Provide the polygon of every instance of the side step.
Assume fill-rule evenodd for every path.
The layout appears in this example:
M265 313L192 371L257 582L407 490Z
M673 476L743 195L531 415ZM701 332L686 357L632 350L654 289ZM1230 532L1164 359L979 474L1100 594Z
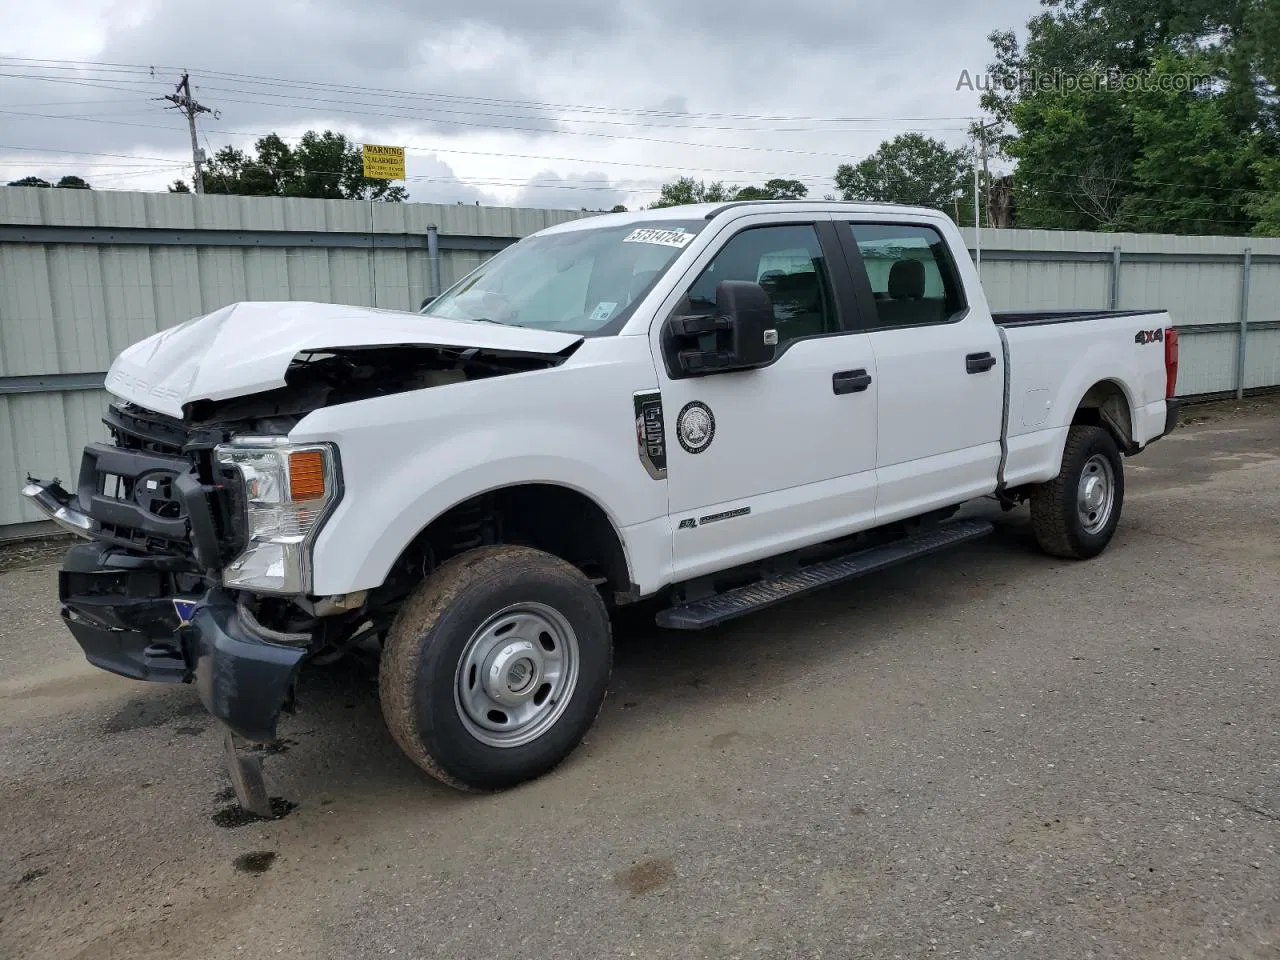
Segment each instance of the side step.
M692 630L703 629L817 590L986 536L995 529L989 521L973 519L949 523L909 538L808 566L659 612L655 618L658 626L669 629Z

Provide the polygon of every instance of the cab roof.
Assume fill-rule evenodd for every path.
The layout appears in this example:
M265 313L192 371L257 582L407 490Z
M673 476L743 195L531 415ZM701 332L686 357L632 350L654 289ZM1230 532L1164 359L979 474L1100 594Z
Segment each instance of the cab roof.
M904 214L922 215L933 218L946 217L942 212L932 208L864 201L822 200L801 199L797 200L749 200L694 204L587 216L543 229L541 233L554 233L613 226L640 225L657 222L700 220L710 221L726 212L738 212L742 215L761 212L788 211L799 213L834 213L856 210L862 214L900 216Z

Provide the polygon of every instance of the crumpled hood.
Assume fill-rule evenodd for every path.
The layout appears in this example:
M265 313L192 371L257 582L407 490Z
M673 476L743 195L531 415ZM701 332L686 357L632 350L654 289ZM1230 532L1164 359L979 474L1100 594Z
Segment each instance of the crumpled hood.
M105 381L107 391L150 410L181 418L184 404L197 400L221 400L283 387L290 362L301 352L328 348L397 345L470 347L535 354L555 354L583 339L577 335L473 321L446 320L400 311L309 302L245 302L233 304L151 336L125 349L111 366Z

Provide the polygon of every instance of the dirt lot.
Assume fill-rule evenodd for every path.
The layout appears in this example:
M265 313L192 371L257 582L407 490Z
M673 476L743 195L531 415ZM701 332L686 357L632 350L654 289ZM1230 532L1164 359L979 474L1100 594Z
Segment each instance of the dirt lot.
M382 727L369 673L333 668L306 678L299 713L284 723L285 750L267 761L273 792L296 806L279 820L228 827L218 732L187 687L148 687L88 668L54 612L55 567L29 566L0 576L0 958L443 957L447 958L778 957L1280 957L1280 714L1276 584L1280 569L1280 404L1194 410L1196 421L1131 463L1124 521L1112 549L1091 564L1060 563L1035 553L1024 510L1000 516L992 539L741 621L703 636L664 635L634 617L622 625L612 694L590 740L555 774L507 794L468 798L432 784L399 754Z

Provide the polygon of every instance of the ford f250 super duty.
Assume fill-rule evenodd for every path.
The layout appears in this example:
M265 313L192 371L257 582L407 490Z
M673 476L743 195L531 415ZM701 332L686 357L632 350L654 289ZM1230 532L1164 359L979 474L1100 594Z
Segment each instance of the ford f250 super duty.
M312 303L237 303L173 327L124 350L107 373L109 442L88 445L74 490L32 479L23 494L86 542L70 548L59 577L62 618L93 664L130 678L194 684L205 706L226 726L240 802L262 807L261 773L244 757L275 738L301 666L362 648L380 650L380 702L393 739L425 771L462 789L500 789L546 772L575 748L599 713L611 667L611 607L653 597L659 626L690 631L986 534L990 521L956 513L965 502L990 496L1011 509L1026 500L1040 547L1059 558L1093 558L1112 540L1124 501L1124 461L1172 429L1179 340L1163 311L991 313L958 229L940 212L896 206L797 201L702 205L587 218L546 229L505 249L415 313Z

